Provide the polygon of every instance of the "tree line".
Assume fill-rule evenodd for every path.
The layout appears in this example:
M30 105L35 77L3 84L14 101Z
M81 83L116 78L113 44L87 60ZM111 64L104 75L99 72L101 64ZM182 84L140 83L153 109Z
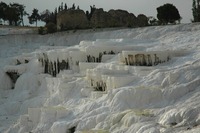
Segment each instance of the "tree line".
M24 26L24 19L23 21L24 16L27 16L30 24L36 24L37 27L37 21L42 21L46 23L46 24L51 23L56 24L57 13L67 10L80 10L79 6L75 7L77 6L74 3L70 8L66 3L64 4L63 2L52 12L47 9L43 12L39 13L38 9L34 8L31 14L28 14L25 10L25 6L22 4L17 3L13 3L7 4L3 2L0 2L0 20L1 20L5 23L6 21L9 25L13 25L17 26L21 25ZM157 19L153 17L149 17L149 25L164 25L166 24L180 22L181 18L182 19L177 8L172 4L167 3L157 8ZM193 0L192 7L193 18L192 22L200 22L200 0ZM89 21L96 8L94 5L90 7L90 12L86 10L86 15Z
M28 14L25 10L25 6L21 4L17 3L13 3L7 4L4 2L0 2L0 20L3 20L5 25L5 22L8 22L9 25L13 25L17 26L21 25L24 26L24 22L23 18L24 16L28 16L28 19L30 24L34 24L35 23L37 27L37 22L40 21L42 21L46 23L47 25L50 21L51 22L55 24L56 24L56 19L57 13L66 10L79 10L79 6L76 7L74 3L72 6L73 7L68 7L66 3L64 5L62 1L61 5L57 8L56 7L54 13L47 9L40 13L38 9L34 8L33 9L31 14Z

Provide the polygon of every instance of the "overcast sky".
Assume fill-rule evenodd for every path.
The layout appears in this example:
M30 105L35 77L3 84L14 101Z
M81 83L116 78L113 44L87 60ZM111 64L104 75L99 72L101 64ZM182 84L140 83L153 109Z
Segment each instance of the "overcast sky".
M169 3L170 3L176 6L182 18L183 18L181 22L184 23L189 23L193 17L192 16L192 0L1 0L4 2L8 4L9 3L13 3L13 2L22 4L26 6L25 10L30 14L31 14L33 8L35 8L39 10L40 13L46 9L50 9L48 10L52 11L62 3L60 2L67 3L68 7L71 7L74 2L77 7L79 4L80 9L81 9L85 10L83 11L90 10L90 5L95 5L97 9L98 8L102 8L106 11L110 10L111 9L121 9L126 10L132 13L136 16L139 14L144 14L147 16L152 16L156 17L157 13L156 8L164 4Z

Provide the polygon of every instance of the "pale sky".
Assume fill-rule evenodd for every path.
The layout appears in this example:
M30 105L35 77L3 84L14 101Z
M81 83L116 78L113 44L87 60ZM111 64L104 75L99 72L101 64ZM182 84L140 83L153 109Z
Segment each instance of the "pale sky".
M132 13L136 16L140 14L143 14L147 16L154 16L156 19L157 13L156 8L164 4L169 3L170 3L177 7L182 18L183 18L181 22L182 23L187 23L191 22L191 19L193 19L192 14L192 0L1 0L4 2L8 4L9 2L14 3L12 2L23 4L26 6L25 10L30 14L32 13L32 9L35 8L39 10L39 12L41 12L47 9L51 10L52 11L62 3L60 2L67 3L67 7L71 7L74 2L77 7L79 4L80 9L86 10L90 11L90 5L95 5L97 9L98 8L102 8L106 11L110 10L111 9L122 9Z

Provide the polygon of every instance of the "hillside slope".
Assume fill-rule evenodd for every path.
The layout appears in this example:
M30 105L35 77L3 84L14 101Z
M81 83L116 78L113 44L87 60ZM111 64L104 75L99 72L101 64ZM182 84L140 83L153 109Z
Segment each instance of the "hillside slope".
M54 132L59 133L73 132L80 133L96 132L125 133L165 133L200 132L200 68L200 23L193 24L185 24L170 26L148 27L143 28L112 30L108 31L79 31L75 33L60 33L42 36L36 35L12 35L8 34L0 37L0 132L17 133L31 132L44 133Z

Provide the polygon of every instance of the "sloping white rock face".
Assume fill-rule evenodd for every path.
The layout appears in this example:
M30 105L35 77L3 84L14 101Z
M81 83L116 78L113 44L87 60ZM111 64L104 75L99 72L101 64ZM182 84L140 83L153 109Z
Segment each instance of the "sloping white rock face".
M25 39L20 35L13 35L1 36L0 41L2 42L0 53L0 132L13 133L35 132L50 133L91 133L95 132L126 133L183 133L200 132L200 64L200 50L199 43L200 25L198 24L185 24L181 25L152 27L95 32L89 31L81 31L73 34L65 33L44 36L30 35ZM7 40L8 36L12 36L16 39ZM6 54L8 48L13 55ZM26 42L28 47L23 47ZM9 49L10 45L13 49Z

